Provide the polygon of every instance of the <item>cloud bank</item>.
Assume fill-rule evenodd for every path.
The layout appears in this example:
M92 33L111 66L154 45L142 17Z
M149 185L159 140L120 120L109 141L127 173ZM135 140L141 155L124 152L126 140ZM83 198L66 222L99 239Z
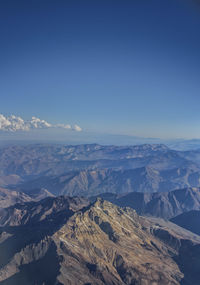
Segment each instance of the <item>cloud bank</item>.
M77 131L79 132L82 131L81 127L77 125L72 126L68 124L51 124L46 121L39 118L33 116L31 119L32 120L25 120L20 117L13 115L7 117L2 114L0 114L0 131L9 131L13 132L20 131L29 131L32 129L37 129L56 128L60 128Z

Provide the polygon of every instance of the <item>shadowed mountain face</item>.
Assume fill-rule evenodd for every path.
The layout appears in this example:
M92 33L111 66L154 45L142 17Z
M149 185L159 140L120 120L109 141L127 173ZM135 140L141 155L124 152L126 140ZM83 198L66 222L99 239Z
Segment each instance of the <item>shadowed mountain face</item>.
M138 214L143 215L149 215L166 219L169 219L185 212L192 210L200 210L200 188L188 188L168 192L158 193L128 193L121 195L117 195L110 193L105 193L98 196L117 205L123 207L130 207L136 210ZM90 197L90 200L93 201L96 199L96 195L95 197Z
M5 226L7 227L12 226L32 225L40 223L50 223L56 219L61 217L61 214L66 215L67 211L70 213L74 212L80 209L80 208L88 205L89 201L83 198L75 197L74 198L68 197L60 196L56 198L49 197L38 202L31 202L23 204L17 204L13 206L4 209L0 209L0 227Z
M190 231L199 235L200 235L200 210L193 210L179 215L171 219L172 222Z
M130 208L120 208L106 201L99 200L89 206L84 199L62 197L58 198L47 198L41 203L27 203L31 209L26 208L27 212L25 216L29 218L24 222L23 210L19 211L20 206L10 214L11 219L5 222L5 226L1 227L0 244L1 253L0 262L0 284L8 285L12 284L29 285L36 284L40 285L45 284L83 285L90 284L117 284L121 285L130 284L178 284L197 285L200 275L200 265L198 261L193 267L192 264L199 259L200 238L174 225L155 218L153 220L140 217ZM12 225L15 220L17 216L17 222Z
M55 284L56 277L59 271L59 260L56 251L56 247L52 239L50 238L67 220L71 216L77 211L89 204L85 199L77 198L59 197L57 198L47 198L38 202L32 202L24 204L17 204L16 207L10 207L6 209L2 209L0 214L1 220L0 249L1 253L0 260L0 281L7 279L4 284Z

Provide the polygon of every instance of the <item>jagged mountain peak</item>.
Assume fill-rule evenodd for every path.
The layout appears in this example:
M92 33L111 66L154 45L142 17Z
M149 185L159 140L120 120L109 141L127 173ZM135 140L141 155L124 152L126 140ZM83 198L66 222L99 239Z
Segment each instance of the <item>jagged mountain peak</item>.
M61 270L61 275L58 280L66 284L77 284L76 270L80 271L79 280L79 284L85 284L88 282L92 284L134 284L134 282L140 282L137 284L161 284L179 284L178 280L181 280L182 276L177 266L168 252L170 249L150 233L151 223L143 218L138 216L135 211L129 208L120 208L107 201L100 199L96 199L98 200L82 211L75 213L59 231L53 235L58 247L58 253L66 252L68 255L68 259L62 263L65 269ZM71 277L67 274L70 264L73 265L70 267ZM88 274L80 274L86 270ZM149 273L147 275L147 266ZM162 255L166 256L163 259Z

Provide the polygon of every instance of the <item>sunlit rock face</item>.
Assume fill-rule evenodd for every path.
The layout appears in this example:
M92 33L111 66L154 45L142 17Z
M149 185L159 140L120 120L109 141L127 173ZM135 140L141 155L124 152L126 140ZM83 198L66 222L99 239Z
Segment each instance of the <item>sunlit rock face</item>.
M139 216L132 208L121 208L101 199L91 204L84 198L50 197L38 202L32 202L5 209L1 221L0 247L1 251L0 264L0 284L73 284L118 284L122 285L129 284L199 284L194 280L199 280L200 267L198 262L199 256L200 241L199 237L178 227L171 223L155 218L146 218ZM9 218L5 215L9 211Z

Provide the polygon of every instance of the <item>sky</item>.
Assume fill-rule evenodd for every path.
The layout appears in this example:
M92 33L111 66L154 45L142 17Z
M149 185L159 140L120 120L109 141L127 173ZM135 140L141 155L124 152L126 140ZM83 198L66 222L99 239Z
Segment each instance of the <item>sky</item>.
M183 0L97 0L93 1L61 0L0 0L0 114L7 118L13 115L21 118L30 125L32 117L40 119L51 125L53 134L58 126L63 129L69 124L68 136L76 134L80 137L80 129L83 133L114 134L168 139L177 138L200 138L200 5L199 1ZM74 126L80 127L77 133Z

